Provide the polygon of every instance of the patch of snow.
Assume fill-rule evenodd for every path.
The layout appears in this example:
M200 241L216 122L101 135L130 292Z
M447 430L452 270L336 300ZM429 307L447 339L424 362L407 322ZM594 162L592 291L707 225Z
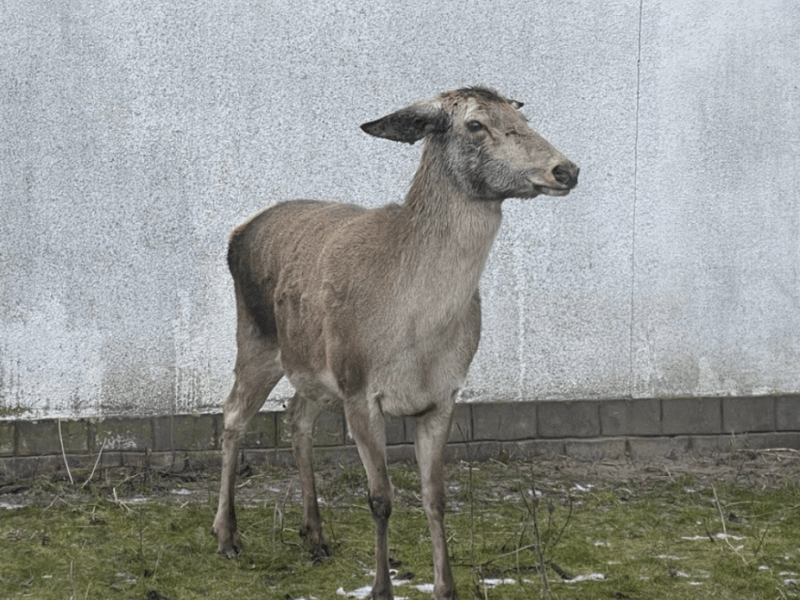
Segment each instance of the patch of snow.
M131 498L125 499L120 499L119 502L125 504L137 504L144 503L148 502L148 498L141 496L136 496Z
M358 600L364 600L368 598L371 594L371 586L367 586L348 592L346 592L343 587L339 587L336 592L338 596L343 596L351 598L355 598Z
M516 584L518 580L507 578L501 579L484 579L483 582L486 587L495 587L500 585L509 584Z
M743 540L743 537L723 533L719 532L714 536L716 539L725 540ZM682 536L681 539L690 541L709 540L708 536L697 535L695 536Z
M605 575L598 573L591 573L587 575L578 575L569 580L565 580L564 583L576 583L586 581L600 581L605 580Z
M372 590L371 586L365 586L348 592L343 589L343 587L339 587L336 592L337 595L349 598L354 598L357 600L363 600L369 598ZM393 586L402 586L410 582L407 580L393 580L392 581ZM395 596L395 600L405 600L403 597ZM431 593L433 588L431 583Z
M6 509L11 510L21 508L22 505L13 504L5 502L0 502L0 509Z
M591 491L591 489L595 486L592 484L587 484L584 486L580 484L576 484L569 490L573 492L577 491L585 493Z
M744 537L730 534L719 533L714 536L718 539L740 540L744 540Z
M372 590L370 586L365 586L351 591L345 591L343 587L339 587L335 593L339 596L361 600L365 600L369 598ZM491 578L482 580L486 588L494 588L503 585L513 585L518 583L517 579L507 578ZM600 581L605 580L605 575L598 573L593 573L586 575L579 575L563 583L576 583L586 581ZM412 587L421 592L427 594L432 594L435 586L431 583L414 584ZM393 580L392 581L393 586L402 586L410 583L409 580ZM395 600L406 600L396 595ZM533 583L528 580L523 580L528 583Z

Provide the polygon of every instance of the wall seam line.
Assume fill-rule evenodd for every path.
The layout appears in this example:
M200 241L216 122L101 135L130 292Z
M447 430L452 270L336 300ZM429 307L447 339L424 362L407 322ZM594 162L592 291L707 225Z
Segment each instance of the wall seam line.
M630 368L629 391L630 398L634 398L635 390L634 344L634 335L635 321L634 316L635 294L635 271L636 213L638 197L638 156L639 134L640 100L641 68L642 30L643 0L640 0L639 6L636 75L636 95L635 118L633 200L632 215L631 250L631 269L630 316L629 364Z

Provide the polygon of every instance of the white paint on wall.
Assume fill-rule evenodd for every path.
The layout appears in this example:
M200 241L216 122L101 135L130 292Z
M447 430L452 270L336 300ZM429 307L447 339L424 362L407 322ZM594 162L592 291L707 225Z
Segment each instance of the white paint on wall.
M104 340L96 329L76 327L68 318L63 306L54 299L43 298L41 303L15 315L15 319L4 322L0 331L2 358L0 370L5 410L13 416L47 417L62 410L70 414L92 414L97 412L97 401L100 396L105 365L103 354Z

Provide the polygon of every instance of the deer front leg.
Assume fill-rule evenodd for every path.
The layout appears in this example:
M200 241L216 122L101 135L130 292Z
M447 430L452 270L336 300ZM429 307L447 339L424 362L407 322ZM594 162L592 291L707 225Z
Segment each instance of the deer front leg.
M415 451L421 477L423 503L429 525L433 551L434 583L434 600L455 600L457 596L449 560L444 526L445 500L445 449L449 434L454 405L451 401L448 406L441 406L436 410L417 419L415 434Z
M385 445L385 420L377 405L369 406L362 396L351 403L344 404L350 432L356 443L360 457L367 473L369 493L368 499L375 526L375 542L376 574L371 593L372 600L394 600L389 567L388 534L388 523L392 511L393 493L388 474Z

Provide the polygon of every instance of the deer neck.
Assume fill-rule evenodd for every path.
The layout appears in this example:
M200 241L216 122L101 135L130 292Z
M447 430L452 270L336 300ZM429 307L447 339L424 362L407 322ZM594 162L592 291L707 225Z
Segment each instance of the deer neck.
M405 202L411 213L413 246L416 250L411 258L413 279L410 283L429 302L441 305L461 306L470 301L475 292L493 242L501 222L501 202L481 199L469 194L449 171L444 156L434 156L438 149L427 142L422 159Z

